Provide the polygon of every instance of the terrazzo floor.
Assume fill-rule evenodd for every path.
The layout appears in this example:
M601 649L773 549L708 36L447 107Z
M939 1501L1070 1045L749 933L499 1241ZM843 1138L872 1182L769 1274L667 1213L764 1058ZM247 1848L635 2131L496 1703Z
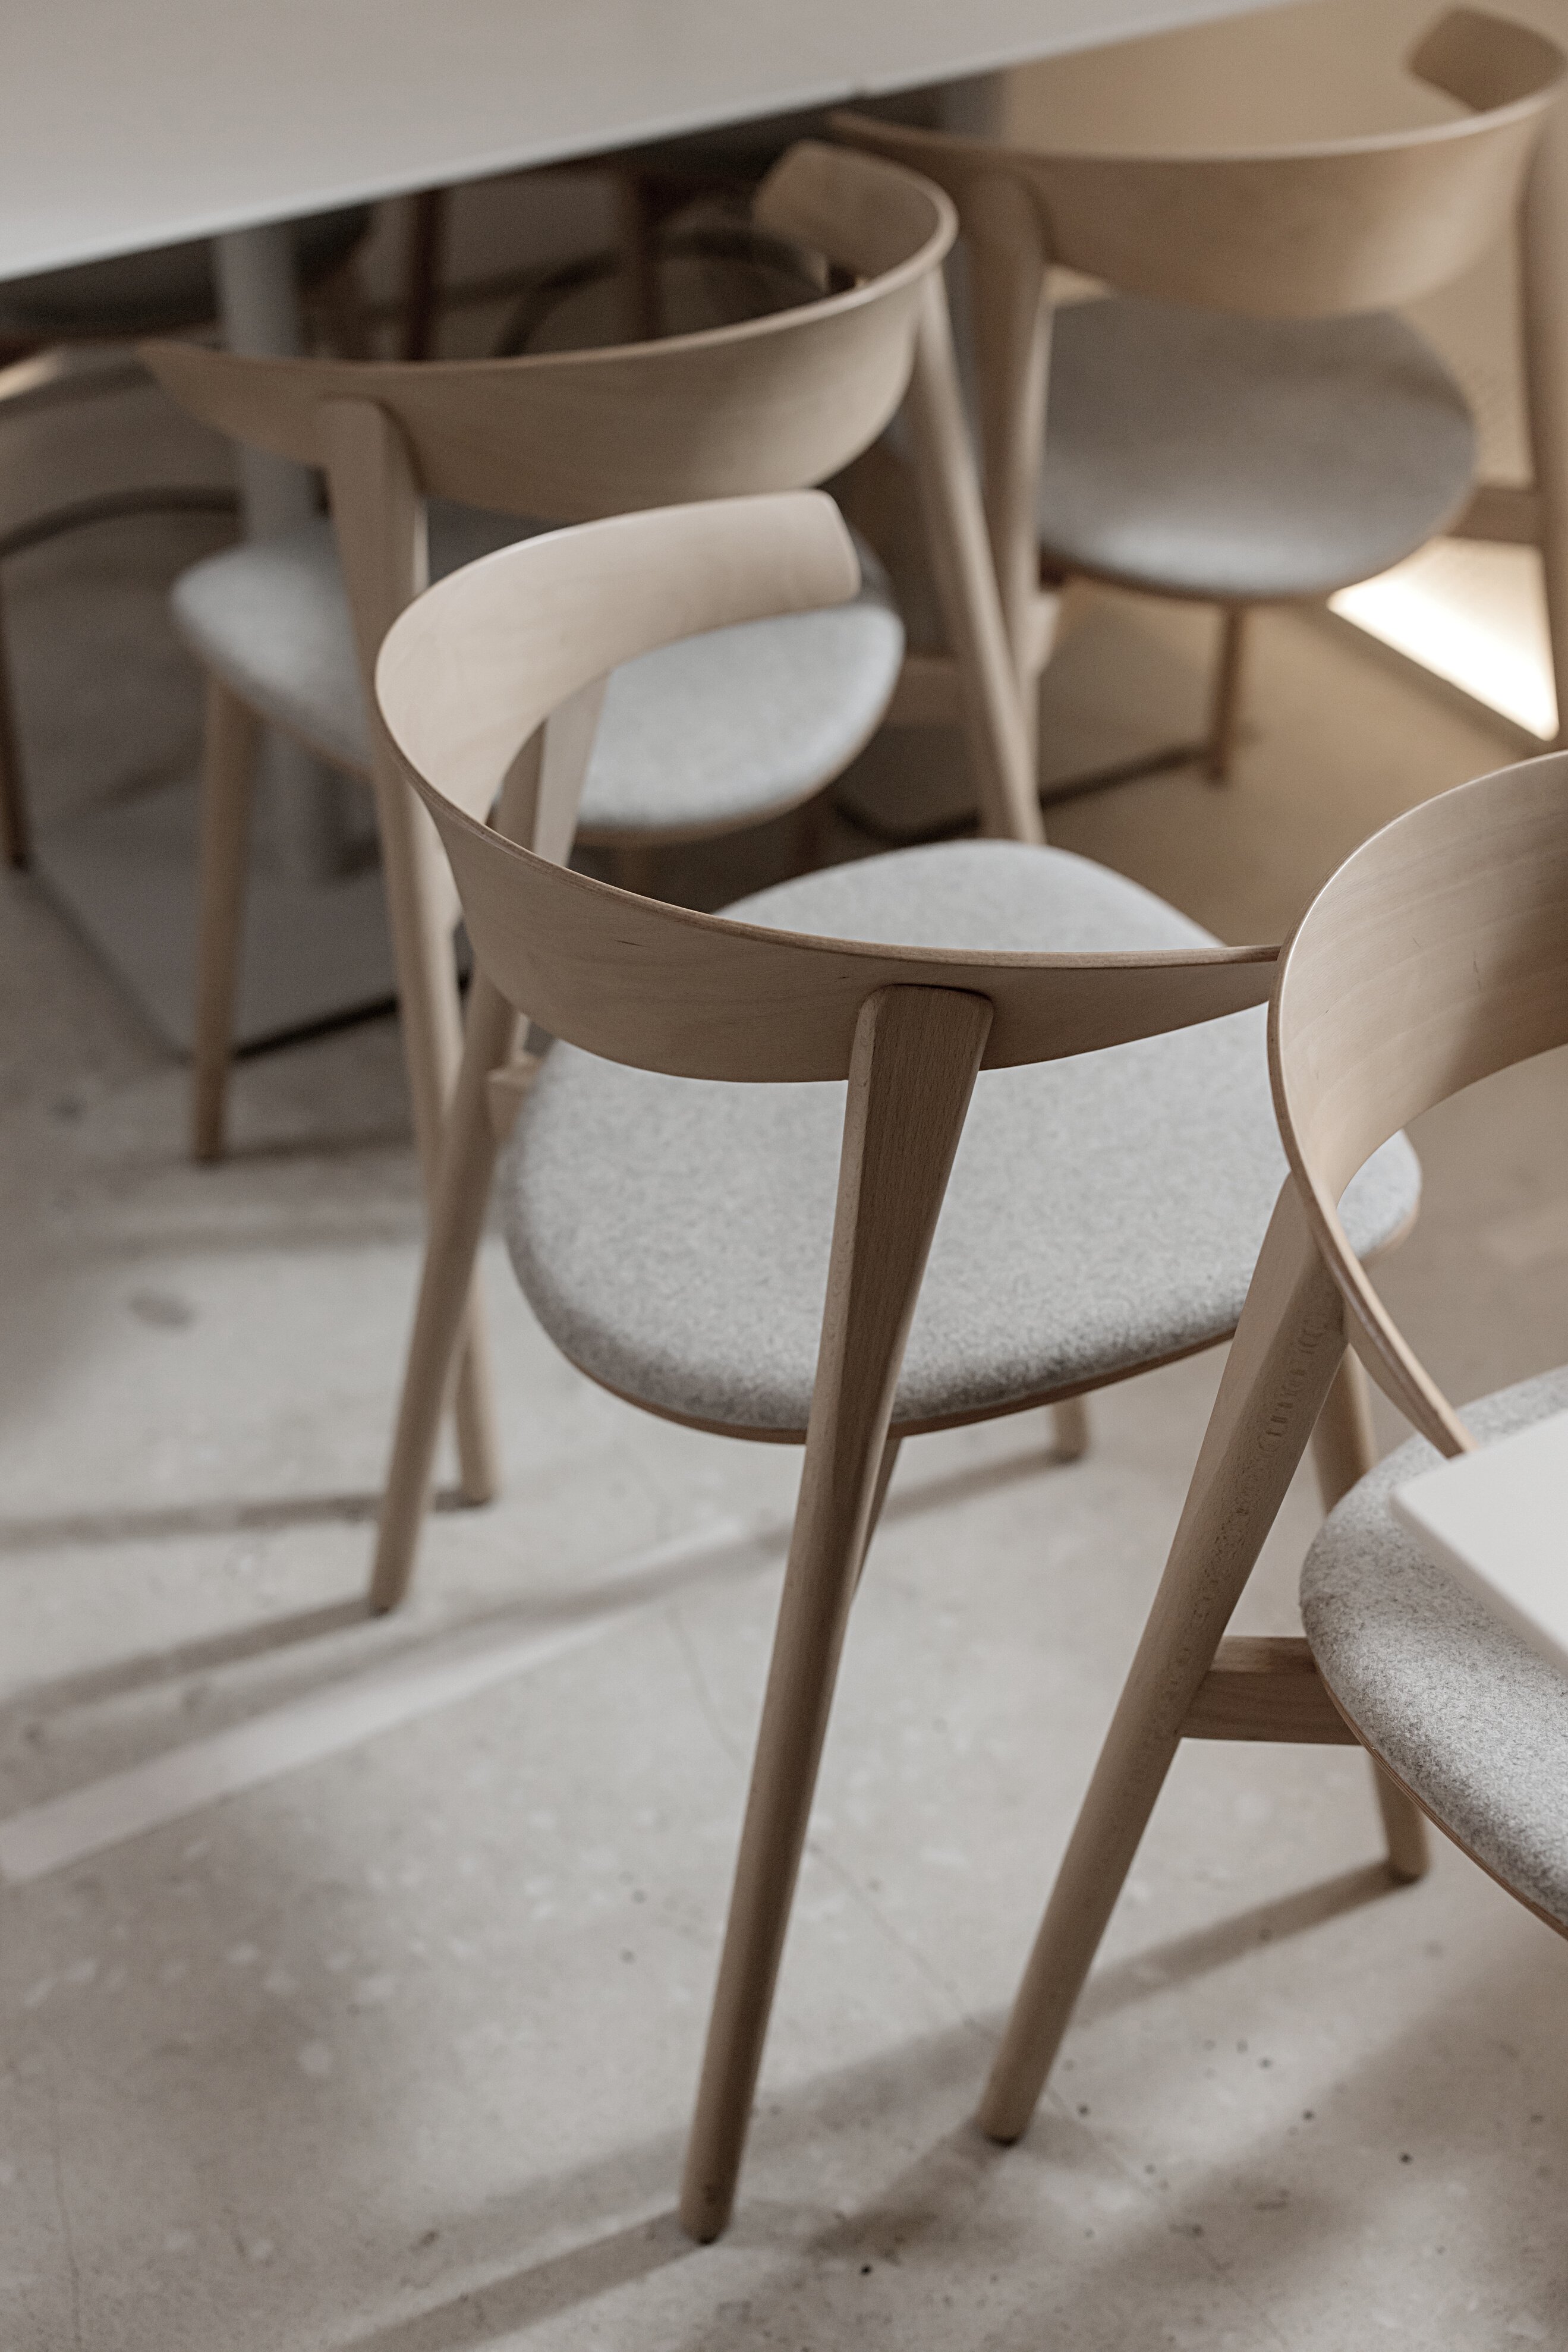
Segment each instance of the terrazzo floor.
M659 1425L586 1384L533 1328L493 1244L486 1259L505 1427L506 1492L490 1509L437 1511L409 1609L372 1624L358 1607L417 1260L419 1217L394 1024L382 1018L246 1062L227 1164L198 1171L183 1158L185 1082L31 880L5 880L0 963L0 1825L145 1763L485 1654L505 1673L254 1788L0 1890L0 2343L19 2352L845 2351L1087 2352L1568 2347L1568 1951L1450 1848L1417 1887L1387 1890L1365 1764L1353 1751L1188 1749L1172 1777L1034 2130L1003 2153L969 2125L990 2050L1178 1511L1218 1370L1200 1359L1097 1399L1088 1457L1058 1464L1039 1415L908 1445L855 1616L734 2229L699 2252L672 2210L794 1489L795 1457ZM1228 789L1183 772L1063 807L1052 837L1134 873L1233 940L1275 936L1345 850L1396 810L1510 756L1498 737L1309 621L1273 616L1257 629L1248 737ZM1383 1280L1411 1337L1459 1399L1562 1360L1568 1301L1564 1068L1557 1060L1493 1083L1420 1122L1427 1213ZM165 582L212 539L206 526L139 523L17 562L7 587L38 824L190 764L198 696L161 618ZM1195 725L1209 618L1108 601L1084 607L1046 694L1047 769L1063 774ZM942 802L945 747L885 739L855 789L890 823ZM1237 1624L1287 1629L1314 1497L1295 1490ZM700 898L752 887L788 849L781 835L665 877Z

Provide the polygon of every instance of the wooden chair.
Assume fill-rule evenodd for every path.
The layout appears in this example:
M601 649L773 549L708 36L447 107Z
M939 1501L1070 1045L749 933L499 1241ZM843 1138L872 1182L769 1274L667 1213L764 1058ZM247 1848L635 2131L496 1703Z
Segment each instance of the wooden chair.
M0 364L58 345L110 344L207 327L217 314L211 242L199 241L11 280L0 288ZM300 221L294 226L296 266L302 293L311 298L342 349L352 352L359 310L353 283L353 259L370 227L370 210L359 206ZM232 491L192 486L147 485L68 502L30 516L0 536L0 562L77 530L145 512L233 512L237 503ZM16 868L29 863L31 830L2 618L0 610L0 860ZM71 375L0 401L0 425L44 405L79 401L145 384L140 368L127 366Z
M1439 126L1268 152L1165 156L1042 154L839 114L834 128L858 146L900 159L943 185L956 204L970 258L988 521L1015 656L1030 712L1055 626L1055 582L1074 575L1220 606L1226 618L1205 756L1211 776L1228 773L1236 735L1246 611L1257 604L1318 599L1389 568L1441 530L1469 527L1489 537L1542 534L1563 703L1568 703L1568 172L1555 105L1566 62L1557 45L1526 27L1466 9L1442 18L1411 54L1411 73L1475 110ZM1436 352L1391 310L1460 274L1519 215L1524 230L1533 434L1541 495L1488 498L1470 510L1476 438L1467 401ZM1057 264L1106 281L1114 297L1053 307L1049 272ZM926 716L931 688L912 670L891 718Z
M824 254L858 281L820 302L711 332L609 351L421 366L248 359L172 344L147 347L147 363L175 398L206 422L265 450L326 469L341 572L326 530L237 549L188 574L182 609L211 669L204 803L195 1107L197 1156L219 1149L243 886L247 814L258 716L289 728L327 758L373 771L417 1146L428 1186L461 1042L451 941L457 905L436 840L392 762L370 711L370 671L385 629L429 576L426 498L447 500L447 565L546 517L569 521L688 498L812 484L835 473L879 433L908 394L921 461L922 501L965 689L971 748L991 832L1038 838L1040 819L957 394L941 268L956 227L946 197L898 167L829 147L804 145L775 168L756 200L762 223ZM717 832L798 803L846 763L880 719L902 644L874 594L852 613L673 649L613 681L578 837L621 844ZM494 1441L476 1299L456 1398L462 1492L475 1501L496 1490Z
M1363 845L1320 893L1279 961L1269 1035L1275 1097L1290 1171L1273 1216L1163 1580L1068 1847L979 2114L984 2130L1006 2142L1024 2132L1163 1782L1183 1738L1362 1742L1428 1817L1547 1922L1568 1933L1568 1848L1563 1834L1568 1701L1562 1677L1424 1557L1391 1517L1390 1490L1418 1469L1568 1406L1568 1370L1558 1370L1456 1412L1412 1352L1368 1283L1346 1228L1346 1181L1401 1124L1482 1076L1568 1042L1568 756L1557 754L1486 776L1413 810ZM1421 1434L1413 1441L1346 1489L1306 1560L1301 1589L1306 1639L1222 1639L1324 1402L1360 1379L1357 1357Z
M717 2235L730 2210L849 1604L902 1438L1077 1396L1224 1338L1235 1323L1283 1167L1268 1097L1260 1012L1273 967L1274 949L1225 947L1141 887L1090 862L1029 844L955 841L805 875L712 917L629 896L563 866L604 676L674 636L855 594L858 567L839 513L824 496L795 493L625 517L516 546L437 585L393 625L376 667L380 710L403 772L430 811L451 861L477 960L461 1070L446 1133L378 1554L376 1602L395 1601L427 1495L436 1423L496 1157L485 1097L525 1012L555 1039L521 1110L502 1185L513 1265L543 1327L583 1371L647 1412L722 1434L805 1444L798 1506L681 2208L693 2235ZM1385 1247L1414 1216L1418 1173L1397 1138L1360 1177L1344 1213L1358 1248ZM1418 1816L1384 1783L1393 1851L1406 1872L1420 1867ZM1341 1485L1364 1466L1355 1430L1331 1414L1323 1444Z

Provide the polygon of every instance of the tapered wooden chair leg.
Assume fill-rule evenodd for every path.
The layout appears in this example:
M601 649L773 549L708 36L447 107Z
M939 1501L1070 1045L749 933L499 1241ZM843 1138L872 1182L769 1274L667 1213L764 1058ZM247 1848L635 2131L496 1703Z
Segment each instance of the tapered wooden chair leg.
M1280 1195L1232 1349L1166 1570L1063 1860L978 2113L980 2128L997 2141L1012 2142L1026 2130L1180 1740L1193 1704L1302 1454L1343 1350L1341 1301L1310 1236L1291 1184Z
M374 720L374 786L415 1135L427 1201L433 1192L448 1105L462 1055L462 1023L453 951L457 901L446 859L434 831ZM322 449L368 701L376 655L390 624L428 582L421 492L407 447L391 415L369 403L330 400L322 404ZM465 1500L480 1504L494 1496L500 1475L481 1300L476 1285L470 1294L454 1402L460 1485Z
M0 858L9 868L23 869L30 863L31 840L5 629L4 606L0 604Z
M1231 606L1223 611L1220 651L1215 672L1205 760L1205 772L1212 781L1227 782L1231 776L1239 722L1244 670L1247 615L1246 607Z
M1313 1436L1313 1452L1324 1511L1328 1513L1376 1463L1376 1454L1365 1374L1353 1354L1346 1353L1325 1403ZM1426 1818L1413 1799L1369 1755L1386 1841L1390 1875L1403 1882L1414 1882L1425 1874L1431 1860Z
M929 1246L992 1015L988 1002L950 992L886 988L868 1000L857 1026L824 1324L801 1487L681 2194L681 2221L690 2235L706 2242L723 2231L731 2207L851 1600L896 1450L889 1436L894 1390Z
M1025 719L1014 651L1006 635L993 560L962 408L944 295L939 278L926 287L908 403L924 521L944 626L960 672L964 719L975 772L983 833L997 837L1039 844L1045 838L1034 748Z
M1079 1459L1088 1449L1089 1442L1089 1425L1086 1399L1077 1396L1051 1407L1056 1454L1060 1460L1070 1461Z
M660 332L661 293L658 261L659 210L644 173L626 166L615 174L615 193L621 281L625 310L624 329L627 341L637 342L656 339Z
M255 713L216 677L208 685L200 803L199 872L193 1054L192 1148L195 1160L208 1162L220 1159L225 1150L227 1090L233 1047L234 1011L241 953L248 845L259 724Z
M409 1348L389 1471L379 1521L368 1606L377 1613L397 1607L406 1591L429 1502L440 1423L464 1328L496 1156L496 1139L487 1094L488 1076L509 1060L519 1023L515 1013L480 971L469 990L463 1056L438 1162L416 1310Z
M682 2225L701 2242L718 2236L729 2221L815 1789L848 1610L869 1545L871 1511L887 1486L881 1476L884 1448L865 1458L857 1492L831 1525L807 1507L805 1475L801 1511L780 1613L700 2089L687 2154L680 2204Z
M433 1197L448 1108L461 1054L458 1009L450 932L445 921L424 903L398 913L398 893L389 887L399 981L399 1003L416 1137L428 1200ZM461 1328L457 1378L451 1392L458 1462L459 1488L465 1501L477 1506L491 1500L499 1486L499 1454L482 1302L476 1280L471 1284ZM384 852L388 831L384 820L382 835Z

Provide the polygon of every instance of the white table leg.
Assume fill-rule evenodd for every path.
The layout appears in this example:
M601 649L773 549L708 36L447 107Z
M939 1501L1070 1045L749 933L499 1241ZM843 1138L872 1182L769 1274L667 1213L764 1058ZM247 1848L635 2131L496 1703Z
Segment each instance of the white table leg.
M230 233L213 241L221 325L229 349L246 355L297 357L303 349L302 325L293 270L292 243L287 224ZM263 538L296 528L315 511L314 489L309 471L287 460L248 448L241 450L239 463L247 536Z

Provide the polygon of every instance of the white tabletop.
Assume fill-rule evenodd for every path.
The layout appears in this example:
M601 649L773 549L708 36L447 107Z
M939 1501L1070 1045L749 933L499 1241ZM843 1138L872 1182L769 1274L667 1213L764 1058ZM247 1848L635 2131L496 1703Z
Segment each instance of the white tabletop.
M1243 13L1269 0L10 0L0 41L0 278L731 121L971 75L1133 36Z

